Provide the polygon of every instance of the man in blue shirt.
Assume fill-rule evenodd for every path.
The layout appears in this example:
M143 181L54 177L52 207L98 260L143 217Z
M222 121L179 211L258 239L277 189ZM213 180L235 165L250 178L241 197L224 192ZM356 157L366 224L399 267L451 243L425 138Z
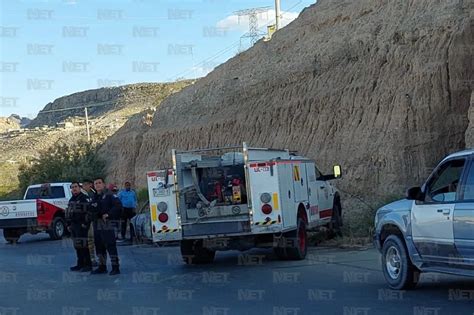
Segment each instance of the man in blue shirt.
M131 189L131 183L127 181L124 185L125 189L121 190L118 195L123 207L122 215L121 230L121 235L123 240L125 239L128 222L135 214L135 209L137 206L137 196L134 190Z

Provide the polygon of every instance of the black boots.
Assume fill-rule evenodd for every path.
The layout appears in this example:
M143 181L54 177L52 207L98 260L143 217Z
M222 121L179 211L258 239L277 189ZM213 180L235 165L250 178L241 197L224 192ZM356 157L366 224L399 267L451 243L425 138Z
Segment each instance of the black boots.
M111 276L120 274L120 271L118 267L114 267L110 273L109 272L109 276L110 274Z

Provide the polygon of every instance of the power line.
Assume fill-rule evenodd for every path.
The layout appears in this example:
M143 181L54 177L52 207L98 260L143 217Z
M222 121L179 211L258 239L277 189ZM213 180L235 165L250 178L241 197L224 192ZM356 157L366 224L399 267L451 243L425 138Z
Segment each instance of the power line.
M239 25L241 16L248 16L249 20L249 31L241 36L241 44L238 50L242 51L242 39L249 38L250 40L250 46L254 45L262 35L265 35L265 33L259 30L258 23L258 15L265 12L269 11L271 7L263 7L253 8L240 10L233 12L239 17Z
M240 40L235 42L229 46L223 49L214 55L207 58L203 60L197 64L193 66L193 68L189 68L171 77L172 78L176 79L189 73L192 73L194 69L194 67L201 65L203 65L210 61L212 61L216 59L234 48L235 46L240 45ZM302 3L302 0L299 0L299 1L290 7L286 9L285 10L285 11L289 11ZM265 28L275 23L275 20L272 20L265 25L259 28L260 30Z

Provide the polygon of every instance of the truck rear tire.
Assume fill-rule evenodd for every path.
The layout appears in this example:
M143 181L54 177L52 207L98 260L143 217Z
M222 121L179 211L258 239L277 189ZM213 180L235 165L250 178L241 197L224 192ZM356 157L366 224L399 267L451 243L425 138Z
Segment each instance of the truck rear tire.
M277 257L282 260L301 260L305 259L307 252L307 237L306 224L304 218L298 217L298 225L295 231L288 232L283 235L283 242L282 246L274 247L274 251Z
M337 202L335 202L333 206L331 221L329 224L330 237L338 236L342 236L342 230L341 228L343 224L342 221L342 216L341 205Z
M186 264L208 264L213 262L215 257L215 251L203 247L203 240L182 240L180 243L181 252L183 260Z
M21 236L22 235L22 231L17 229L4 229L3 232L4 237L7 242L11 244L16 244Z
M48 235L49 233L51 239L56 240L60 240L65 235L66 227L65 220L61 217L55 217L51 225L51 229L48 231Z
M404 243L397 235L390 235L384 242L382 249L382 266L383 274L390 288L396 290L413 289L417 284L419 280L420 271L412 264Z

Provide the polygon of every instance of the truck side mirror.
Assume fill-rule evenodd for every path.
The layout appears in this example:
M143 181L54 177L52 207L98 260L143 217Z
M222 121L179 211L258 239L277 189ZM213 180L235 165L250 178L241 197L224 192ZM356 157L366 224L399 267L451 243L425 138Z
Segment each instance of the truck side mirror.
M407 190L406 199L411 200L425 201L424 200L424 195L420 187L412 187Z
M333 170L334 178L338 178L342 177L342 173L341 166L339 165L335 165L333 168Z

